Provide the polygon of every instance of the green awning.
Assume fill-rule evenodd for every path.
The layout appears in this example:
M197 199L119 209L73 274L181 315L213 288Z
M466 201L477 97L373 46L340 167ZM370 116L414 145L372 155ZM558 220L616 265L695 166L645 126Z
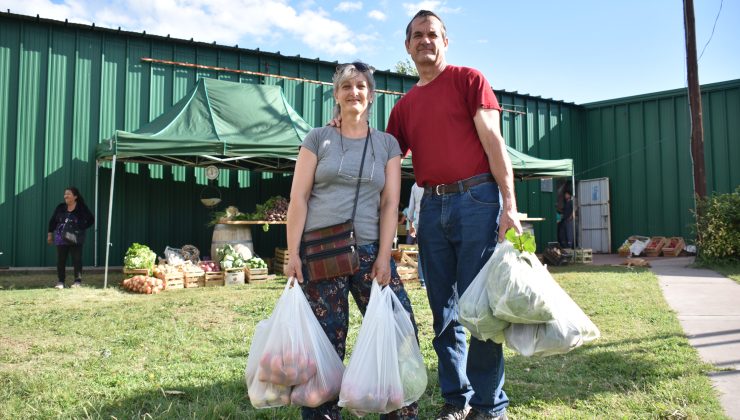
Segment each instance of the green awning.
M523 180L556 177L569 177L573 176L573 159L563 159L549 160L533 157L507 146L508 153L512 164L514 175L517 178ZM413 166L411 153L402 160L402 171L405 177L413 178Z
M312 127L302 119L288 103L279 86L247 84L202 78L191 92L164 114L134 132L117 130L112 138L99 144L96 151L96 158L108 161L115 154L118 160L133 162L196 166L213 165L230 168L273 170L291 169L297 157L299 145Z

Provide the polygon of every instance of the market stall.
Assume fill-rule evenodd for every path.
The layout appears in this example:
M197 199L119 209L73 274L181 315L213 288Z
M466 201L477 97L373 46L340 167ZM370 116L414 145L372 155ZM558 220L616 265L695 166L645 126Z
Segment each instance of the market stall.
M125 162L196 167L212 166L218 169L239 169L263 171L287 171L293 168L300 143L311 128L288 103L279 86L257 85L201 78L191 92L164 114L134 132L116 131L110 139L99 144L96 153L97 160L95 209L97 213L98 203L99 168L103 162L110 161L111 173L106 243L110 245L110 238L116 168L117 162ZM109 250L106 246L104 286L107 286ZM97 242L98 230L97 223L95 229ZM97 264L97 243L95 259Z

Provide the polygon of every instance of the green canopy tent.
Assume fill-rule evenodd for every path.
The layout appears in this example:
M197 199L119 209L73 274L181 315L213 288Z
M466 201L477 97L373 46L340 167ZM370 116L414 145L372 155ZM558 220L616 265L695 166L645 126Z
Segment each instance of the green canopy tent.
M507 150L512 166L515 178L522 180L527 180L558 177L568 177L573 178L574 174L573 167L573 159L568 159L546 160L533 157L507 146ZM402 161L402 172L405 177L413 178L413 168L412 155L408 154Z
M221 168L272 171L283 171L292 169L297 158L299 146L311 128L288 103L279 86L246 84L202 78L188 94L168 111L134 132L117 130L110 139L99 144L96 151L97 169L102 161L111 161L111 176L106 243L110 243L111 221L117 160L139 163L202 167L213 165ZM109 250L106 246L104 283L107 287ZM96 213L98 205L98 172L96 168ZM95 260L97 265L97 242Z

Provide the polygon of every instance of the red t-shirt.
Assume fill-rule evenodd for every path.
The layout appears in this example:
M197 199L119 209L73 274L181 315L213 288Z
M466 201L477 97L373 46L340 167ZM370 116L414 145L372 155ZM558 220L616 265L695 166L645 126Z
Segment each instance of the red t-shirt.
M404 155L411 149L413 156L413 166L417 183L421 185L434 185L450 183L490 171L487 157L478 137L473 118L480 108L501 110L493 90L483 75L476 69L447 65L443 72L427 85L414 87L401 98L393 108L388 121L387 132L396 137Z

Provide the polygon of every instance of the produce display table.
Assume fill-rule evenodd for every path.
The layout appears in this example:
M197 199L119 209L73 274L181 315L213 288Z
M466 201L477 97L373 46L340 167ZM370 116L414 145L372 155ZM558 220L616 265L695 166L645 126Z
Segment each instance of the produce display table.
M215 260L216 253L216 249L222 247L227 244L234 246L241 244L247 247L254 253L253 237L251 229L251 225L283 225L287 223L286 221L226 221L217 223L214 227L211 249L211 258Z
M545 218L529 217L520 217L519 219L522 226L523 232L530 232L528 233L534 234L534 223L532 222L540 222L545 220Z

